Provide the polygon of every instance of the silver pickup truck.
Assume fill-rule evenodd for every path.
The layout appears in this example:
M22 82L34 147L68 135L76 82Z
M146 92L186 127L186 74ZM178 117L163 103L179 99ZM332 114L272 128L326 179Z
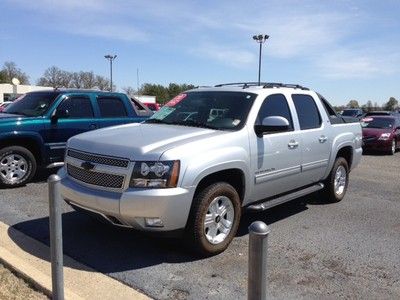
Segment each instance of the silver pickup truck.
M360 123L346 123L322 96L304 87L297 85L266 83L259 86L249 83L219 85L208 88L197 88L178 95L145 122L107 128L75 136L68 141L64 168L60 170L62 198L74 208L98 215L115 225L148 231L181 233L195 250L204 255L212 255L224 251L235 236L243 210L264 210L307 194L320 191L321 201L337 202L343 199L348 185L349 173L359 163L362 153L362 136Z

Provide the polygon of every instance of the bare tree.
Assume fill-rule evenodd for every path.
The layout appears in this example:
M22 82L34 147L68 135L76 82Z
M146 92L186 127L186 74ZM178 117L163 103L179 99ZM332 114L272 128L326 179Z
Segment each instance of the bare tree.
M17 78L20 82L22 84L29 84L29 78L26 73L24 73L21 69L17 67L15 63L9 61L4 63L3 68L0 72L1 73L0 78L1 78L1 82L7 83L11 83L13 78Z
M126 86L128 87L123 87L122 90L129 96L133 96L137 94L136 90L132 87L130 86Z
M96 75L96 87L101 90L109 90L110 86L110 81L104 77L100 75Z
M62 70L55 66L53 66L45 70L44 75L39 79L37 83L38 85L49 86L55 88L66 88L70 87L72 78L72 74L69 72Z

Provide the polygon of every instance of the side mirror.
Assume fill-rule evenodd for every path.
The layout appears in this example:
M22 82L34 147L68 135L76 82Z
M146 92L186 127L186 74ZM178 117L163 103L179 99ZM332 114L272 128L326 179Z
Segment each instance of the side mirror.
M57 109L51 118L52 122L55 123L56 123L58 119L63 118L68 118L70 115L68 110L66 109Z
M267 133L286 132L289 128L289 122L286 118L279 116L271 116L263 119L262 124L263 125L255 125L254 128L257 135L257 136L261 136Z

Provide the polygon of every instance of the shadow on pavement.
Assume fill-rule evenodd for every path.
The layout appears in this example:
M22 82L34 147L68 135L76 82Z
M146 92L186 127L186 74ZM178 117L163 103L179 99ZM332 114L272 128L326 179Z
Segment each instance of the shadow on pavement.
M129 229L121 228L102 223L80 212L69 212L62 215L63 228L63 245L64 253L83 264L103 273L113 273L144 268L164 263L180 263L194 261L200 259L184 247L183 240L150 235ZM307 210L307 198L304 197L262 212L254 213L245 213L242 217L237 236L243 236L248 234L248 226L254 221L260 220L268 224L276 222ZM49 246L49 218L45 217L15 224L13 228ZM39 254L34 249L30 249L28 245L19 242L18 238L13 237L13 231L9 231L9 237L24 250L43 259L48 260L48 254ZM72 268L77 266L64 265Z

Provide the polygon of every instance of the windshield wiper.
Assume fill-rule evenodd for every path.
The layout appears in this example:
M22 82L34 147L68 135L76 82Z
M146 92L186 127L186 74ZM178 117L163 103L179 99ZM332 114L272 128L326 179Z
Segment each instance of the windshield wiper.
M31 116L27 114L22 112L5 112L3 113L12 114L20 115L27 116Z
M197 127L211 129L218 130L219 128L217 127L202 123L191 120L189 120L185 121L174 122L171 124L178 125L194 127Z
M171 123L163 121L164 120L156 119L146 119L148 120L144 121L144 123L148 123L161 124L171 124Z

